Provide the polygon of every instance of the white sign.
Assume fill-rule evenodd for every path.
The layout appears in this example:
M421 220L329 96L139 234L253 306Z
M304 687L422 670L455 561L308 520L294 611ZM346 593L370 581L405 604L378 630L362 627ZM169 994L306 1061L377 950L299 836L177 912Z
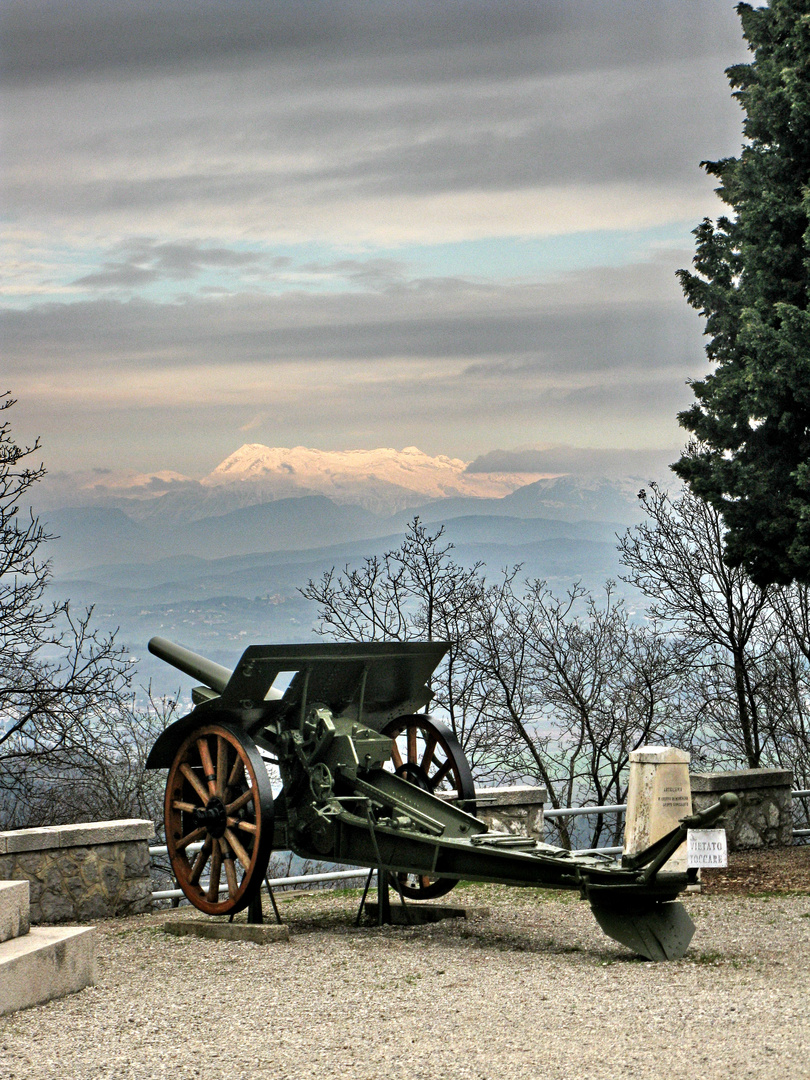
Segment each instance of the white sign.
M687 867L692 868L701 868L724 867L728 866L727 851L727 841L725 829L689 829L687 833Z

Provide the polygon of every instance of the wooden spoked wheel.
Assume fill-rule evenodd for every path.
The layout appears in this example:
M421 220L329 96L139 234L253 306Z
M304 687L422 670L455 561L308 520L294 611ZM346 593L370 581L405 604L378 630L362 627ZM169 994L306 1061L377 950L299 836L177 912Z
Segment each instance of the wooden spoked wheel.
M390 722L382 729L382 733L392 738L391 767L396 774L423 790L444 798L468 813L475 814L475 789L470 769L461 746L450 728L423 713L400 717ZM434 899L447 894L457 884L457 880L409 873L399 873L391 876L399 892L406 898L420 900Z
M202 726L189 735L178 749L169 772L164 807L168 854L177 883L191 903L210 915L226 915L241 911L260 890L267 868L273 840L273 794L266 768L253 740L238 728L225 723Z

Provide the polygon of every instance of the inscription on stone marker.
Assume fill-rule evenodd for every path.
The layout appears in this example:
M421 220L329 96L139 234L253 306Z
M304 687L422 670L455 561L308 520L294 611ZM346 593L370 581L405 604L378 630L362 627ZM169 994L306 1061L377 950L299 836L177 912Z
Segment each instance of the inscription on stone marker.
M691 808L689 794L684 789L682 785L676 786L665 786L662 792L659 796L659 804L664 807L674 810L682 810L683 814L689 813Z

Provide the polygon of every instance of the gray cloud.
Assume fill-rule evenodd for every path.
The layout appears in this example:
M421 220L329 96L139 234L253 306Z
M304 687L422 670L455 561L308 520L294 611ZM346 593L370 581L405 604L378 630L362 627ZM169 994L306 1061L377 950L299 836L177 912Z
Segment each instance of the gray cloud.
M384 445L417 445L425 451L473 458L486 447L569 441L592 446L662 446L678 441L675 413L690 402L686 378L703 369L698 319L683 324L683 337L670 331L685 310L668 268L648 265L637 271L647 277L647 290L630 301L637 288L633 271L572 275L559 288L487 289L449 281L370 296L360 293L195 300L170 304L105 300L71 305L45 305L35 311L8 313L4 365L11 388L26 384L18 408L32 432L47 431L48 462L62 470L87 462L89 449L100 446L141 472L170 466L192 476L201 476L245 441L339 449ZM605 324L629 321L627 350L606 346ZM580 358L567 342L565 320L583 354ZM632 342L633 319L644 329Z
M479 456L466 467L468 473L507 473L514 472L568 474L591 476L640 476L656 478L668 475L668 467L678 454L677 446L661 450L639 450L600 448L588 448L561 445L541 449L495 450Z
M148 482L138 485L138 491L143 493L156 494L162 494L170 490L175 491L179 490L192 489L196 490L200 485L195 481L171 479L167 480L159 477L151 477Z
M190 242L160 242L148 237L119 244L113 258L103 263L99 271L78 278L71 284L91 288L132 288L162 280L188 280L211 268L242 268L261 265L266 259L263 255L220 247L212 247Z
M2 70L18 87L69 74L75 84L62 96L10 96L8 137L31 155L34 168L20 175L9 169L8 196L21 206L39 200L76 212L226 201L271 200L289 189L300 194L346 189L385 194L573 182L597 183L628 176L696 179L696 154L724 153L739 130L739 111L727 94L721 68L742 54L737 18L725 0L564 2L382 3L204 2L27 1L7 4ZM144 172L144 161L189 157L184 169ZM131 70L138 86L110 84L99 98L97 70L114 79ZM228 158L228 167L198 171L194 151ZM130 158L134 164L116 175L89 164ZM172 72L172 80L159 89L145 70ZM255 65L222 75L234 55ZM274 157L281 148L291 160L280 173ZM300 151L310 161L305 169L293 163ZM72 168L54 168L64 154Z
M297 92L291 92L284 73L269 68L232 86L213 75L190 76L159 89L148 83L108 88L108 109L98 110L98 90L92 83L61 95L20 93L8 95L6 145L15 152L6 163L5 196L21 213L52 213L64 217L132 215L152 210L186 215L192 207L203 221L209 207L229 220L263 221L260 230L284 225L285 208L338 202L350 206L354 198L369 196L392 201L400 195L529 189L576 184L592 186L621 182L655 184L663 196L674 188L710 192L697 162L737 151L741 117L724 84L721 61L697 57L656 66L645 56L646 67L631 74L623 68L544 80L537 71L523 79L508 69L486 92L475 88L475 61L457 79L430 92L426 80L376 94L364 86L353 90L340 69L324 87L313 85L324 77L316 66L297 73Z
M593 0L572 4L570 0L433 0L428 4L391 0L197 0L29 0L5 0L3 16L4 53L3 77L18 84L189 68L196 70L253 60L320 64L341 57L352 57L359 77L374 79L374 60L406 79L423 76L412 68L414 56L454 56L457 63L429 64L434 77L456 78L460 56L466 73L473 70L481 80L507 70L575 71L595 66L624 65L644 56L655 61L709 53L727 44L734 22L731 5L720 0L657 0L612 0L609 5ZM670 30L661 34L662 20Z
M60 365L113 363L147 368L199 363L202 356L209 365L258 362L422 360L463 361L466 378L480 383L541 377L604 376L621 371L677 371L700 353L698 322L679 295L671 262L607 271L582 272L550 285L482 285L452 278L391 285L378 292L287 293L275 297L258 294L192 298L177 304L101 299L6 312L5 349L8 365L20 371L47 371L58 356ZM191 257L180 266L196 265Z
M538 442L662 444L688 394L683 381L703 368L699 324L678 292L673 273L691 254L528 285L532 267L484 255L467 280L412 275L448 272L428 257L415 269L407 245L622 229L694 220L717 207L696 162L738 150L741 121L721 69L745 56L731 0L361 0L8 0L3 5L4 199L14 222L16 310L6 311L3 366L36 430L46 430L64 468L78 456L124 460L147 472L159 461L199 476L232 450L248 425L258 441L339 447L413 442L430 451L475 455L486 447ZM37 304L36 295L67 296L71 303ZM507 283L513 264L525 273L524 284ZM171 304L147 301L140 293L173 297ZM266 254L240 251L246 238Z
M327 262L303 262L296 268L300 273L319 278L338 277L351 281L357 285L375 291L389 288L396 284L405 284L408 278L406 264L399 260L388 258L371 258L367 259L340 259Z
M436 91L430 110L401 103L397 107L363 108L313 107L309 122L320 130L340 133L340 153L325 154L323 166L296 173L293 183L376 194L404 191L418 194L474 188L479 190L577 183L593 186L626 179L699 183L698 155L711 156L729 149L739 130L739 110L726 93L721 68L714 59L689 57L670 65L649 66L647 72L590 72L546 82L538 78L522 82L505 76L497 91L470 99L468 84L454 84ZM274 118L292 147L300 143L300 133L288 131L285 119ZM706 97L695 96L695 85L705 86Z

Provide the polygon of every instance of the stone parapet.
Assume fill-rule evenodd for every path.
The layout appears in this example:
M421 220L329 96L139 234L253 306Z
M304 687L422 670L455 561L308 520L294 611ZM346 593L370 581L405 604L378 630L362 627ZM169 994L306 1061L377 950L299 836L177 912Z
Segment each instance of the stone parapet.
M721 794L728 791L735 793L739 799L738 806L727 814L725 819L729 851L792 845L793 840L792 795L793 775L791 771L778 769L750 769L736 771L709 773L695 773L690 776L693 807L695 813L715 803Z
M530 836L543 840L543 806L547 799L547 792L545 788L526 785L476 789L477 817L486 823L490 831Z
M148 842L154 835L153 822L139 820L127 820L0 832L0 880L28 881L30 889L30 916L32 924L53 924L94 921L98 919L147 912L152 906Z
M111 843L153 839L155 834L153 822L141 819L125 819L107 822L97 822L14 830L0 833L0 854Z

